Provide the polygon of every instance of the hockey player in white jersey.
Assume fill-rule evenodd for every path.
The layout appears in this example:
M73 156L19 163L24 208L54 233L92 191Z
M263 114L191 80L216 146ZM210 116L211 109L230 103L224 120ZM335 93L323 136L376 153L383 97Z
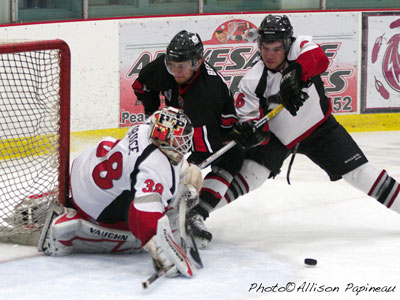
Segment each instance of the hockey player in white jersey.
M181 248L180 241L171 231L170 219L166 214L167 210L171 210L174 202L180 196L181 186L191 190L191 198L197 198L202 182L201 171L197 166L188 164L183 156L190 150L192 144L193 128L190 121L180 109L167 107L152 114L150 123L133 126L123 139L105 138L95 147L90 148L79 155L73 162L70 175L71 203L62 213L51 221L48 227L43 229L39 249L48 255L59 256L67 255L73 252L106 253L127 253L138 252L143 248L149 252L153 259L153 264L157 272L166 272L168 276L183 275L187 277L194 276L196 269L189 258Z
M332 181L343 179L354 187L373 197L388 208L400 213L400 184L384 170L369 163L364 154L349 134L336 120L332 114L331 102L326 96L320 74L327 69L329 61L320 46L312 41L312 36L303 36L293 37L293 29L287 16L283 15L267 15L258 29L258 45L261 58L247 73L240 82L238 91L235 96L236 112L240 122L234 130L234 139L238 141L254 134L253 122L281 104L286 108L268 122L264 130L269 130L270 136L266 142L253 148L247 149L242 169L234 178L227 192L217 206L220 207L258 188L269 178L273 178L278 174L285 159L292 153L298 152L305 155L326 172Z

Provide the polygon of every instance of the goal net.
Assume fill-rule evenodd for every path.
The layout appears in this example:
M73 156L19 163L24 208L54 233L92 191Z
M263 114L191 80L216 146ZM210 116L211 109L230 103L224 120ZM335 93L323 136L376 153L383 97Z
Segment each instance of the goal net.
M58 201L65 203L68 191L69 149L70 87L70 53L67 44L59 39L49 41L41 41L0 44L0 242L11 242L32 245L37 242L42 227L51 201Z

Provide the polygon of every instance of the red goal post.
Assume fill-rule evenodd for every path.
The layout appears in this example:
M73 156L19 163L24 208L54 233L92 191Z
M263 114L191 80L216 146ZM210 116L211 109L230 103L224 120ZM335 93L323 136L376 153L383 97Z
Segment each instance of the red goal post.
M68 196L70 120L70 51L68 46L63 40L45 40L39 41L0 43L0 204L0 242L13 242L21 244L36 244L51 202L56 201L65 204Z

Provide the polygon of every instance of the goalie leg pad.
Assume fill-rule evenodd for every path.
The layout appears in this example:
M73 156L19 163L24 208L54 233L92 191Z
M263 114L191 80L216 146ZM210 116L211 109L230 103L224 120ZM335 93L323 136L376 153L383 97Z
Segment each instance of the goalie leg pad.
M73 252L80 253L135 253L140 251L141 242L135 238L131 232L127 231L103 227L92 223L82 218L74 209L68 208L65 212L53 220L50 230L48 246L45 251L46 255L59 256L67 255Z
M154 265L157 272L166 271L168 276L173 276L177 275L177 271L185 277L192 277L196 274L197 270L183 250L174 239L171 230L168 217L164 216L158 220L157 233L144 247L152 256Z

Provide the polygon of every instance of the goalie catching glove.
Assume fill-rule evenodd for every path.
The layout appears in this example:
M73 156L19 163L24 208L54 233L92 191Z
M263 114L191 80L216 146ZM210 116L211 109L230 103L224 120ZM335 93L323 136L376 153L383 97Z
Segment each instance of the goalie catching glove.
M280 84L280 94L282 103L285 108L289 111L291 115L296 116L297 112L303 104L308 97L307 93L303 92L301 89L301 80L302 68L300 64L295 62L289 65L286 69L282 71L282 78Z
M164 273L168 277L173 277L182 274L183 276L191 278L196 274L197 270L183 250L173 238L168 217L164 216L158 220L157 233L144 247L145 250L149 252L153 260L153 265L157 273Z
M187 203L188 210L189 209L193 208L197 203L199 199L198 198L203 182L201 170L198 166L190 163L185 159L182 165L180 180L185 187L184 196Z
M234 127L231 132L231 137L234 141L240 145L245 148L249 148L254 147L266 141L270 136L269 131L263 131L263 128L256 128L255 121L248 121L241 123L237 123Z

